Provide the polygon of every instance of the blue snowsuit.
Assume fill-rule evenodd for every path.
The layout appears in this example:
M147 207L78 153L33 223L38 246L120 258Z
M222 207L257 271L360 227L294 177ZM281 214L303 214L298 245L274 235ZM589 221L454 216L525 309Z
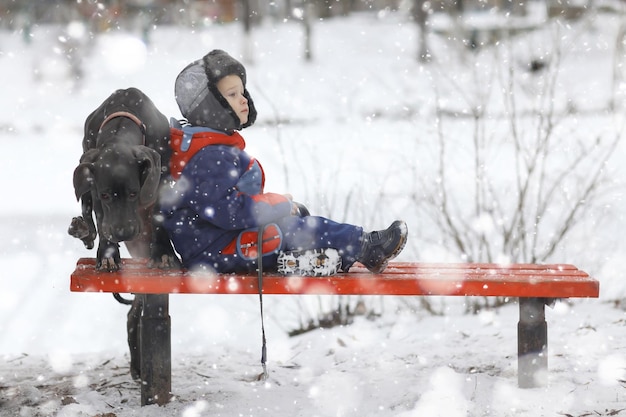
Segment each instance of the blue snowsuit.
M283 195L264 192L264 173L260 163L245 151L245 142L238 132L228 134L208 128L173 126L172 133L171 186L165 189L160 199L163 223L185 267L189 269L201 267L222 272L243 272L256 270L256 257L246 257L245 248L238 240L245 231L265 225L272 224L277 236L272 247L264 249L263 270L276 269L278 251L330 248L336 248L342 257L342 270L347 271L361 251L363 235L363 228L354 225L338 223L322 217L312 216L302 217L292 214L292 202Z

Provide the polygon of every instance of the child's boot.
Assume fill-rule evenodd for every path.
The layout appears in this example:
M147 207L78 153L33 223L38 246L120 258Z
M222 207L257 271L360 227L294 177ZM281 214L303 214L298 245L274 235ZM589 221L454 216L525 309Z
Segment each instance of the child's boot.
M386 268L389 261L394 258L401 252L405 245L407 240L408 230L406 223L403 221L394 221L387 229L364 234L361 254L357 257L357 261L361 263L370 271L374 273L380 273Z

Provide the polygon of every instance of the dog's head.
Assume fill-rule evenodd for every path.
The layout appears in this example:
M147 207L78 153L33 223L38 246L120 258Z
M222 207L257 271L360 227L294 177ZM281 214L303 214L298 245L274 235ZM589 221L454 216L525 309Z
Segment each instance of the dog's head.
M111 146L100 149L91 149L84 153L78 166L74 171L73 180L77 200L86 193L91 192L100 230L106 239L115 242L131 240L141 234L142 222L139 209L154 204L157 196L161 172L161 159L159 153L149 147L138 145L136 146Z

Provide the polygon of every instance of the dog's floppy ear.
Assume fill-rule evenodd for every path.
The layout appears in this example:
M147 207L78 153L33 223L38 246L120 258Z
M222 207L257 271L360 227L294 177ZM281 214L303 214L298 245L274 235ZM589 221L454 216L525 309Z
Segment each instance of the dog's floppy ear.
M81 197L81 196L90 191L93 185L95 180L93 168L93 163L83 162L78 165L73 174L73 181L77 202Z
M99 153L97 149L90 149L81 156L79 166L74 170L73 177L73 181L76 199L79 200L81 196L90 191L93 185L95 180L93 164Z
M135 155L139 164L141 177L140 204L143 206L151 205L155 202L158 194L158 187L160 182L161 172L161 158L158 152L146 146L141 145L134 148Z

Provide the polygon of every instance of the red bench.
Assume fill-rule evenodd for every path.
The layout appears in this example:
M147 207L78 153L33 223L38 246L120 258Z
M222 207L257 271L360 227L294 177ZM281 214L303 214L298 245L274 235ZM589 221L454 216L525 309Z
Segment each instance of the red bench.
M263 274L263 294L323 294L421 296L433 295L448 296L494 296L518 298L520 311L518 327L518 385L523 388L540 386L544 383L547 371L547 325L545 319L545 306L560 298L599 297L599 282L574 266L565 264L538 265L530 264L460 264L404 263L391 263L383 274L372 274L362 267L355 266L347 273L325 278L286 276ZM140 327L141 353L142 405L157 403L162 405L169 401L171 390L171 350L169 304L168 294L258 294L258 275L194 274L187 272L150 269L140 260L124 259L122 269L114 274L95 271L95 259L81 257L71 277L71 292L90 292L133 293L145 297Z

